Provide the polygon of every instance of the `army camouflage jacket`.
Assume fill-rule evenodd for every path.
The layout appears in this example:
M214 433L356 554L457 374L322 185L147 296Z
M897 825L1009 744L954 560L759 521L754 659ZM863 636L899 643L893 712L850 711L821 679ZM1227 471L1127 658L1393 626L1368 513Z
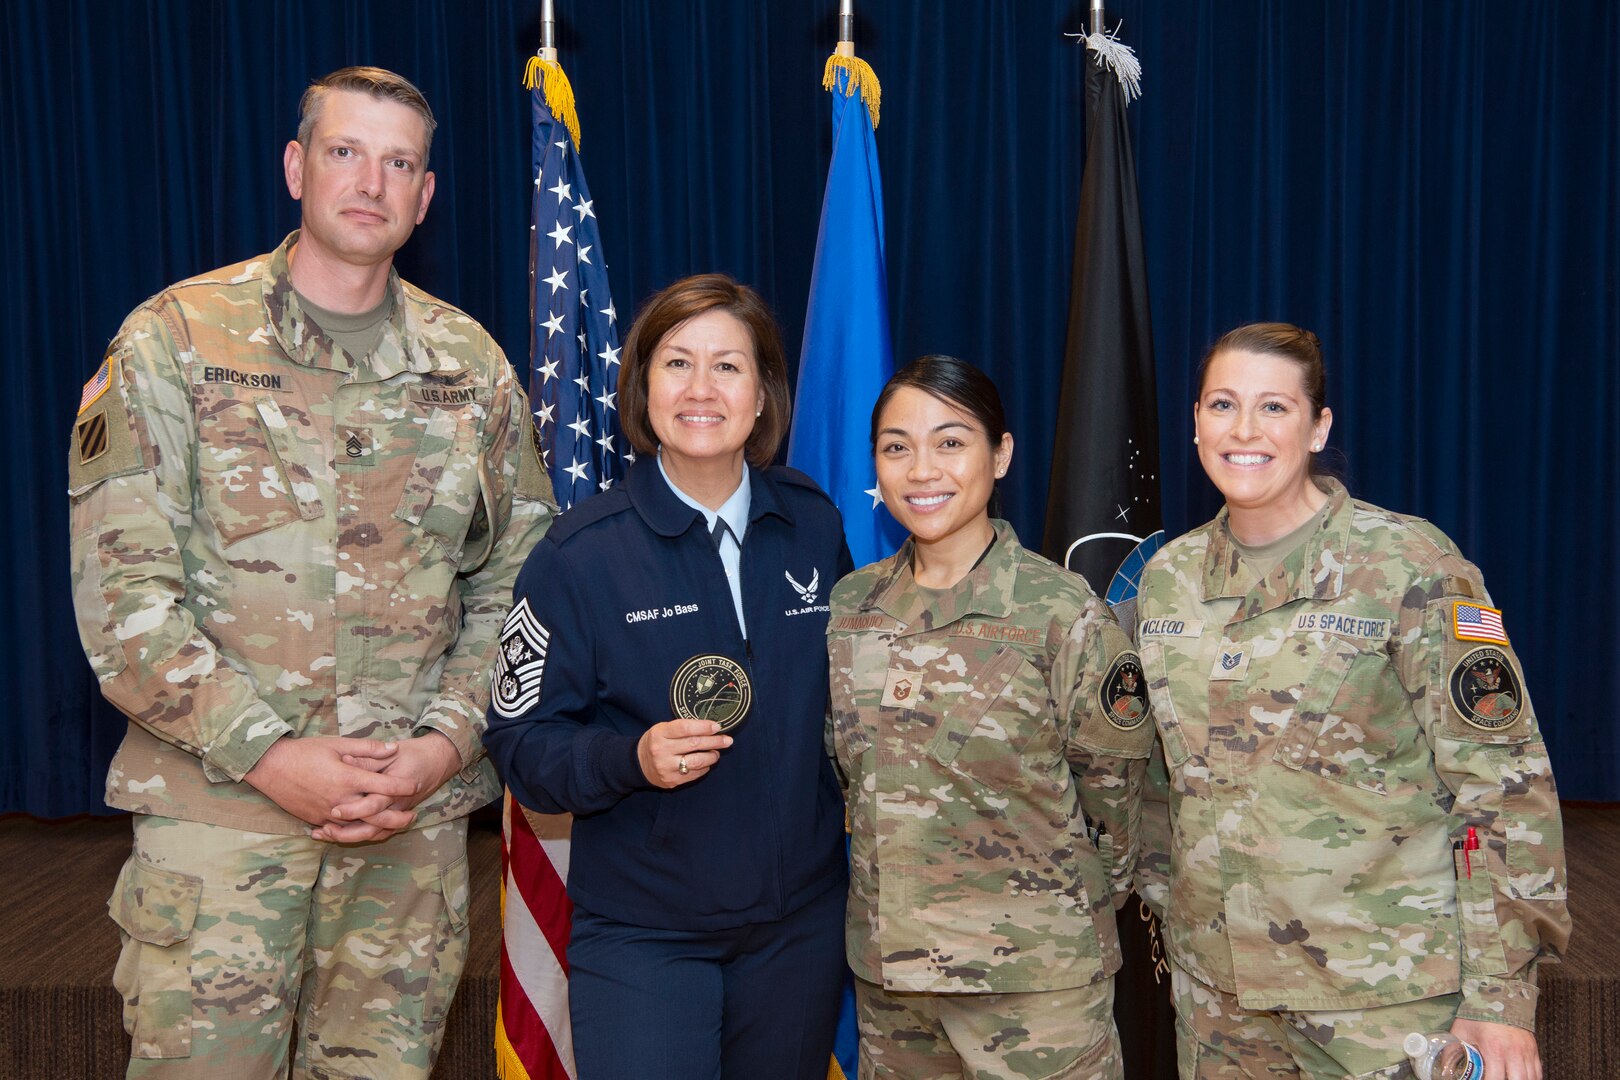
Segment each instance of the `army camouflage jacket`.
M1150 790L1168 780L1168 807L1150 800L1138 885L1165 922L1169 955L1192 974L1256 1009L1333 1010L1395 1004L1461 990L1460 1017L1533 1027L1536 962L1560 952L1569 934L1561 821L1550 765L1516 658L1477 571L1433 525L1350 499L1341 484L1322 481L1330 499L1320 528L1260 581L1242 560L1226 528L1226 514L1169 544L1147 566L1140 587L1137 635L1163 754L1155 753ZM1154 830L1155 811L1166 811L1171 828Z
M1121 964L1113 908L1128 895L1142 778L1153 739L1139 663L1124 633L1081 578L1022 548L1009 524L996 521L997 540L980 564L950 590L922 589L911 576L911 540L893 557L858 570L835 586L828 630L832 683L827 745L845 779L852 848L847 938L848 960L858 977L894 990L945 992L1019 992L1080 986L1111 975Z
M550 491L534 450L527 402L499 348L471 318L389 274L393 303L381 344L354 362L303 316L288 274L293 233L274 253L174 285L131 313L85 392L70 450L72 577L80 638L105 695L131 722L107 779L107 802L134 811L285 835L308 828L242 780L269 746L281 737L328 735L401 738L436 730L452 739L465 768L418 807L417 827L466 814L500 793L482 746L490 662L516 572L551 519Z

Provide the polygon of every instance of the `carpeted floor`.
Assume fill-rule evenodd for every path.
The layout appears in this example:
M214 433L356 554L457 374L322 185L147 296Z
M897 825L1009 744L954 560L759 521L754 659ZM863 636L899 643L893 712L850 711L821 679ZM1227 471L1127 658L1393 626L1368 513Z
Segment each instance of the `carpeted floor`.
M129 847L128 823L124 819L84 818L55 822L0 816L0 862L10 878L0 936L0 1080L109 1080L123 1075L128 1045L110 975L118 948L117 931L105 914L105 901ZM1538 1028L1547 1080L1615 1080L1620 1077L1620 889L1620 807L1571 805L1565 807L1572 908L1576 927L1570 958L1543 973ZM454 1005L435 1077L450 1080L493 1080L493 1021L498 990L499 922L499 835L494 817L479 817L469 837L473 867L472 936L467 972Z

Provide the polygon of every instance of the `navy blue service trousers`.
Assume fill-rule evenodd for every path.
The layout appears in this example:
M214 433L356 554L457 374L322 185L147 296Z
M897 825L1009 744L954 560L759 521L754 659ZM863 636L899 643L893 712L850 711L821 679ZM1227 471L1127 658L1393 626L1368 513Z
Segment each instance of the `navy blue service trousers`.
M833 888L780 921L705 932L652 929L604 919L576 906L568 953L571 1026L579 1080L625 1080L634 1076L671 1080L825 1080L839 1012L844 961L845 890Z

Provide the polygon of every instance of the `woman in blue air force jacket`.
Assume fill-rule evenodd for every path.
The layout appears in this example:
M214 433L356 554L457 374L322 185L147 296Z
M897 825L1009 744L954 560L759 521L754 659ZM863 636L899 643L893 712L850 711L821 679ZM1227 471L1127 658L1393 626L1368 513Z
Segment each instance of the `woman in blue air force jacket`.
M678 280L647 302L625 341L617 400L622 426L638 454L625 482L565 512L530 556L517 582L495 675L486 745L515 799L534 810L575 814L568 889L576 908L568 953L573 1042L580 1080L655 1076L693 1079L824 1078L834 1034L842 968L842 920L846 875L841 794L821 743L828 682L824 637L830 588L852 566L836 508L812 481L793 470L769 466L790 418L786 366L775 322L757 294L720 274ZM699 707L726 684L722 718L745 686L751 701L739 723L675 718L671 691Z

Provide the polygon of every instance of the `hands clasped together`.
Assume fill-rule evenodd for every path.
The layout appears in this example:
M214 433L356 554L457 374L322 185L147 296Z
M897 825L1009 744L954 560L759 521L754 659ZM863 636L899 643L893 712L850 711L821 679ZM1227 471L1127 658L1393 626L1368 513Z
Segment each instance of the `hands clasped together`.
M283 738L274 743L245 778L287 812L314 826L311 835L318 840L353 843L383 840L408 827L415 818L414 807L455 774L462 764L452 741L436 731L419 737L393 741L338 737Z

